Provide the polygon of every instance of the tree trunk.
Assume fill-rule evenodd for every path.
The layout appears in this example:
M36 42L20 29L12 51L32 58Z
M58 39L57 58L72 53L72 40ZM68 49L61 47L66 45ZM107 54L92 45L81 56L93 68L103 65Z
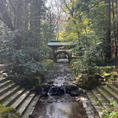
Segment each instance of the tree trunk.
M14 28L12 24L12 21L10 17L9 13L5 4L6 4L6 0L0 0L0 19L12 30L14 30Z
M31 12L30 19L30 30L36 37L34 42L35 48L39 48L40 46L40 42L41 44L40 39L40 29L41 15L41 11L42 1L40 0L32 0L31 5L31 9L30 7Z
M26 0L24 2L24 8L23 17L24 19L23 26L24 24L23 29L26 33L28 31L29 19L29 2Z
M15 9L14 13L15 11L14 15L15 13L14 17L15 15L15 29L22 30L23 28L23 15L22 17L23 11L23 1L22 0L18 0L16 3Z
M112 8L113 20L112 18L113 22L113 32L114 44L114 60L116 56L116 33L115 20L115 11L114 4L114 0L112 0Z
M116 35L115 48L115 55L117 59L117 45L118 33L118 20L117 22L118 18L117 7L117 0L116 1L116 30L115 37Z
M105 47L105 60L108 64L111 60L111 56L112 58L111 51L111 7L110 0L106 0L106 24L107 22L106 27L106 34Z
M41 11L41 0L33 0L31 3L31 11L30 24L31 31L37 32L40 33L40 21L41 13L40 15Z

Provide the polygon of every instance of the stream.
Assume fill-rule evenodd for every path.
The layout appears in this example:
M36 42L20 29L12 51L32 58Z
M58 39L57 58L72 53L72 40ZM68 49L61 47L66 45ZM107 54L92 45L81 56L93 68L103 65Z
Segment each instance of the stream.
M74 91L77 91L77 88L75 84L74 83L74 79L73 72L69 64L56 63L47 73L46 76L46 83L52 83L52 85L49 89L47 93L47 96L42 96L37 104L32 116L34 118L87 118L86 112L85 111L82 105L81 100L77 101L77 98L82 97L81 93L78 97L78 94ZM69 89L67 90L68 87L66 86L70 86L72 87ZM70 92L70 89L73 88L74 88L73 91Z

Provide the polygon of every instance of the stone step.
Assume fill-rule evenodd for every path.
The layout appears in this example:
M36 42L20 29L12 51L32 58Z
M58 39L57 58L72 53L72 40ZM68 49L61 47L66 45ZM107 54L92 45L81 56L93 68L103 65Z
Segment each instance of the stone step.
M99 91L99 93L106 99L106 101L108 101L108 104L110 105L110 103L114 101L114 99L113 96L111 96L108 92L105 91L103 88L97 88L98 91ZM118 104L116 103L116 104ZM118 106L118 105L117 106Z
M106 86L101 87L112 96L111 97L115 98L118 103L118 97L117 93L112 90Z
M118 93L117 95L118 90L118 86L117 86L113 84L109 84L105 86L98 87L95 89L87 93L87 95L91 103L95 109L98 113L100 117L101 118L102 116L102 114L103 108L108 109L110 108L110 102L111 104L114 100L116 103L116 107L118 110Z
M39 99L39 96L37 96L39 95L35 96L25 111L25 113L20 117L23 118L29 118L32 114Z
M109 97L108 93L104 92L104 90L100 88L97 88L97 92L98 90L99 92L106 100L106 102L107 100L109 104L112 100L113 101L114 100L110 97Z
M6 79L1 77L0 78L0 83L4 81Z
M96 99L95 101L95 96L91 93L93 92L87 92L87 94L88 98L95 109L99 116L100 118L102 115L102 109L100 105L98 105Z
M9 90L16 86L13 82L12 84L8 85L5 87L0 89L0 97L2 95Z
M7 98L15 93L19 88L19 86L15 87L12 89L7 91L9 92L7 92L1 96L0 97L0 102L6 98Z
M19 112L22 116L23 113L27 108L32 100L35 96L34 92L33 94L32 92L23 102L19 107L17 110L17 112Z
M15 93L11 96L9 97L8 101L3 104L5 106L10 106L15 100L16 102L16 98L17 99L26 91L23 89L21 89Z
M114 86L115 85L108 84L107 86L111 89L116 92L118 92L118 87Z
M82 104L86 112L88 118L99 118L98 114L96 113L94 109L89 100L85 97L81 97L80 99L82 102Z
M0 83L1 81L6 79L3 74L4 73L0 73Z
M6 79L6 78L2 76L4 75L0 75L0 83L3 81L7 80Z
M12 107L16 109L19 107L28 96L30 92L31 91L27 91L25 92L15 101L14 102L12 105L9 106Z
M26 118L30 118L29 117L33 112L37 102L38 102L39 96L36 96L36 94L31 92L32 91L26 91L25 89L21 88L10 80L6 79L0 78L0 101L4 106L8 106L16 109L21 115L22 116Z
M92 92L98 101L99 101L103 108L109 109L110 108L108 104L104 98L99 92L100 91L94 90L92 90Z
M7 85L11 83L11 81L10 80L6 80L6 81L0 83L0 88L2 88Z

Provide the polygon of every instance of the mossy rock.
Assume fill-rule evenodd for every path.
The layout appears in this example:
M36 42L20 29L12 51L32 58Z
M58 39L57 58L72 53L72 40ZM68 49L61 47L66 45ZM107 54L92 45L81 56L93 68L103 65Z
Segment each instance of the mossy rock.
M116 80L118 77L118 73L116 71L112 71L108 73L106 72L104 72L101 74L103 78L104 78L109 81L110 80Z
M81 74L80 77L79 75L77 79L76 79L78 86L85 89L90 90L96 87L101 84L101 83L104 78L103 78L99 75L98 74L92 75L85 74Z
M3 107L5 106L0 105L0 118L20 118L20 114L16 112L16 109L8 107Z
M112 71L111 73L111 77L116 78L118 78L118 73L116 71Z
M102 76L105 77L110 77L111 75L111 73L103 72Z

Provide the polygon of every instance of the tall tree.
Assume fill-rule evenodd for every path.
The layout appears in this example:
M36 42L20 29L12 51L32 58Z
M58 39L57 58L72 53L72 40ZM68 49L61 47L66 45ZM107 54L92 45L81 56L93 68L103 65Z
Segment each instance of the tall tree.
M0 0L0 18L7 26L13 30L14 30L14 27L13 27L11 18L7 8L7 1L5 0Z
M41 16L41 12L42 0L32 0L31 2L31 6L30 11L31 9L30 13L31 11L30 25L31 30L35 32L35 31L40 33L40 24L41 20L40 22Z
M118 20L117 22L118 18L118 11L117 13L118 8L117 10L118 6L117 4L118 4L117 0L115 0L116 6L116 31L115 38L116 36L115 45L115 55L117 58L117 51L118 53L117 49L118 51L117 46L118 34Z
M106 37L105 44L106 42L105 47L105 60L106 62L110 62L111 60L112 55L111 54L111 0L107 0L105 1L106 3L106 24L107 22L106 27Z

